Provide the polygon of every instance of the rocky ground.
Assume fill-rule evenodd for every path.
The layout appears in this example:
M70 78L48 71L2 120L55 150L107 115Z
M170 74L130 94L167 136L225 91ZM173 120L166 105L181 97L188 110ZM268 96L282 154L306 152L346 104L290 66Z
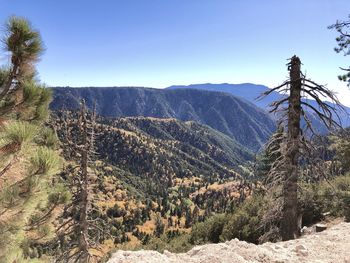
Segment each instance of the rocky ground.
M350 223L339 223L322 232L305 235L299 239L285 242L271 243L267 243L260 245L251 244L235 239L224 243L203 245L195 247L187 253L175 254L166 251L162 254L155 251L119 251L113 254L108 263L210 263L253 263L257 262L276 263L306 262L319 263L350 263Z

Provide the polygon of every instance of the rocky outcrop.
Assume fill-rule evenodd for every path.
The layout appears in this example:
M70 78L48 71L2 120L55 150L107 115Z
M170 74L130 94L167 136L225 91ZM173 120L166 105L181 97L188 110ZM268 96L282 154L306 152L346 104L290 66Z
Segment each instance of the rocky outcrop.
M162 254L155 251L119 251L113 254L108 263L183 263L249 263L257 262L280 263L314 262L321 263L350 263L350 223L341 223L321 232L303 236L302 238L285 242L271 243L267 243L260 245L251 244L235 239L224 243L203 245L195 247L187 253L175 254L166 251Z

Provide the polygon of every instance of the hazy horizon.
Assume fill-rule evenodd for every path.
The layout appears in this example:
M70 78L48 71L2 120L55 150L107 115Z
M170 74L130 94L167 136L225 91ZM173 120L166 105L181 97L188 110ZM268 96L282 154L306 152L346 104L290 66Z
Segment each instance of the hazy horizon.
M145 0L139 1L69 1L49 2L42 0L30 2L23 0L2 0L2 7L0 11L0 22L4 23L9 16L14 15L27 17L41 33L47 49L38 66L40 79L50 86L132 86L156 88L163 88L173 85L186 85L202 83L229 84L248 83L265 85L271 88L283 82L288 74L286 66L287 59L296 53L304 63L302 69L308 77L336 91L344 104L350 107L350 92L346 84L339 81L336 76L342 73L339 67L348 67L350 58L334 52L336 32L326 28L338 20L347 19L350 2L346 0L275 1L236 1L222 0L218 1L200 0L168 2L157 0L150 2ZM0 58L4 63L8 58Z

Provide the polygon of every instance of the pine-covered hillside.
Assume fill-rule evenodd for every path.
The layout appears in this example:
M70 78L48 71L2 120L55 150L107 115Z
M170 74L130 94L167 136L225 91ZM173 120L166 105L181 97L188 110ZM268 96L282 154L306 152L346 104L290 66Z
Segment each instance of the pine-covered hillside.
M184 232L188 232L193 224L203 221L215 213L221 213L231 210L236 204L242 190L239 181L243 171L242 165L252 159L252 153L229 137L209 127L191 121L185 122L173 119L160 119L144 117L135 117L108 119L102 117L97 119L94 131L94 147L89 168L94 175L94 179L91 183L92 203L93 211L92 217L102 221L109 235L103 241L102 249L110 249L130 241L129 246L146 244L152 236L157 236L167 233L171 235L178 235ZM77 116L75 112L57 112L53 114L54 126L63 145L67 145L67 126L72 134L71 141L75 141L78 135ZM62 146L63 155L67 161L66 168L61 175L62 179L69 178L69 171L80 161L74 155L71 148Z
M153 178L158 181L166 181L169 185L174 178L195 177L202 177L214 181L221 179L234 179L240 172L240 166L252 159L252 153L246 148L227 136L209 127L191 121L185 122L174 119L160 119L145 117L130 117L126 118L109 119L99 118L95 133L95 142L96 159L100 160L132 174L136 177L146 179ZM68 113L56 112L55 126L61 141L67 140L63 135L65 124L75 118L74 113ZM71 149L63 148L66 157L68 157Z
M267 113L249 102L231 95L219 92L213 92L197 90L163 90L144 88L69 88L54 88L53 91L54 100L51 104L51 110L65 109L70 110L79 108L79 101L83 98L91 109L93 104L96 101L97 113L106 117L126 117L141 116L163 118L174 118L185 121L191 120L207 125L229 136L234 139L239 143L254 151L256 151L264 144L275 129L275 122Z

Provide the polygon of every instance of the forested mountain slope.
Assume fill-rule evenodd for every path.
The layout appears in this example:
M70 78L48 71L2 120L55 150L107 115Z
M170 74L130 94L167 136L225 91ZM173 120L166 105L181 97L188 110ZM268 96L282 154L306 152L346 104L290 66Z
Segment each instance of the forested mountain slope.
M238 143L228 136L209 127L190 121L184 122L174 119L163 119L144 117L126 117L128 118L105 119L100 117L96 129L95 146L97 154L97 158L120 168L139 177L147 176L154 177L160 180L162 176L167 180L171 177L185 177L198 176L224 178L235 176L239 165L243 164L247 161L252 159L252 153L246 148ZM65 140L63 133L64 119L62 113L57 113L55 125L61 140ZM68 153L70 149L63 149ZM74 118L71 114L69 118Z
M102 219L113 237L112 244L119 244L131 240L138 244L151 236L166 233L178 233L189 228L194 224L202 221L214 213L221 213L231 210L239 197L239 180L241 172L241 165L252 159L252 153L229 137L209 127L191 121L185 122L174 119L162 119L142 117L129 117L112 119L98 118L95 128L95 154L91 157L90 168L95 174L95 180L92 184L92 204L96 218ZM68 141L65 131L68 124L78 116L73 112L57 112L52 115L54 126L63 145ZM72 157L72 148L62 147L63 154L68 164L74 165L80 161ZM73 125L71 140L75 140L74 136L78 136L77 127ZM157 220L163 222L163 228L161 233L157 232ZM62 178L67 178L66 172L62 172Z
M267 140L275 129L275 124L271 117L265 112L249 102L231 95L220 92L213 92L197 90L164 90L144 88L130 88L126 87L116 88L53 88L54 94L54 99L51 105L51 109L55 110L64 109L73 110L78 108L81 99L85 99L90 109L96 101L97 113L106 117L120 117L141 116L163 118L174 118L185 121L191 120L207 125L229 136L234 139L239 143L254 151L258 150Z

